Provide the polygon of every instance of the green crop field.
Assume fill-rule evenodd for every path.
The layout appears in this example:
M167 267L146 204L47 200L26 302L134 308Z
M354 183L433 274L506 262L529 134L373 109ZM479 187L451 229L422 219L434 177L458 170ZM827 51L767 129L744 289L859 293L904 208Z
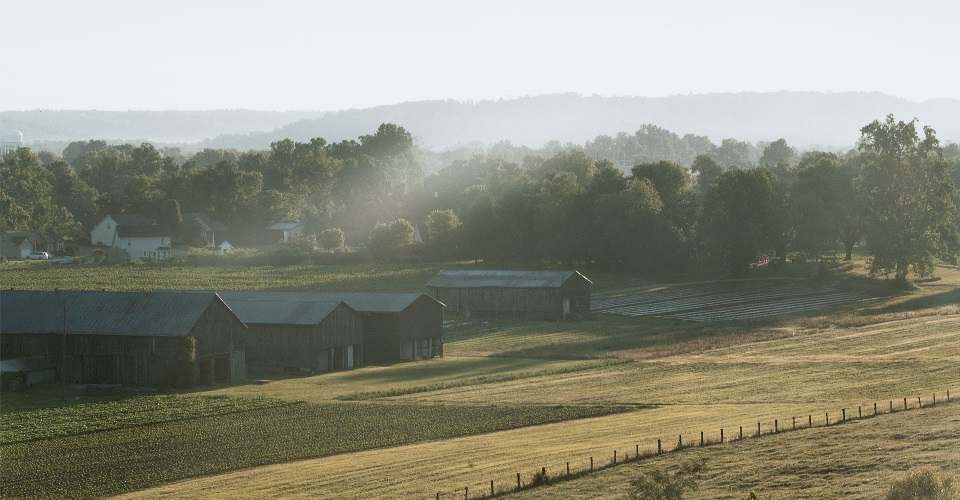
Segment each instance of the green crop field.
M253 497L398 498L461 498L488 495L491 480L499 493L513 489L519 472L525 485L542 466L554 477L568 465L575 474L610 462L614 450L622 457L655 451L658 438L667 443L719 440L720 428L733 437L742 426L749 435L760 422L764 435L789 422L811 420L817 428L721 446L712 446L609 469L554 486L524 491L519 498L621 498L630 479L651 465L679 463L702 453L709 473L700 497L744 498L753 489L764 498L823 498L835 490L852 497L875 497L892 477L918 463L957 469L956 438L960 433L955 403L824 427L826 420L906 403L911 409L945 399L945 390L960 397L960 272L945 268L942 279L921 284L918 290L846 306L831 314L705 324L647 318L604 317L560 323L482 319L458 320L446 333L444 358L311 376L285 376L266 383L205 388L175 398L196 398L197 416L179 418L175 409L137 415L151 397L126 393L120 402L72 404L73 392L32 405L27 393L13 395L5 412L31 422L2 432L14 436L0 448L4 472L4 496L95 496L123 492L138 498ZM268 268L245 270L251 288L398 290L427 280L437 268L392 266L370 269L306 267L297 270L311 275L303 286L292 270L275 271L291 281L270 281ZM182 279L173 268L159 268L143 285L169 279L183 289L223 270L207 270ZM84 414L118 413L108 405L130 406L130 415L90 428L80 424ZM44 288L46 270L23 272L23 288ZM879 454L897 449L895 436L919 436L902 447L904 455L886 461ZM608 295L617 295L612 286L642 287L637 281L602 278ZM8 482L6 470L17 470L15 486ZM236 270L235 287L239 287L245 271ZM49 418L51 434L41 430Z

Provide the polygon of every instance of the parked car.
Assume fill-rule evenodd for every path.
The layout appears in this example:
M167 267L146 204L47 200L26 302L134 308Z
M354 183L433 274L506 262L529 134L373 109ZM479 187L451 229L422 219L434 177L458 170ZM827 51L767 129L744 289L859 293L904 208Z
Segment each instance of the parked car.
M51 259L51 262L57 264L71 264L74 262L74 258L71 256L56 256Z
M29 254L27 258L30 260L49 260L51 255L47 252L31 252L33 253Z

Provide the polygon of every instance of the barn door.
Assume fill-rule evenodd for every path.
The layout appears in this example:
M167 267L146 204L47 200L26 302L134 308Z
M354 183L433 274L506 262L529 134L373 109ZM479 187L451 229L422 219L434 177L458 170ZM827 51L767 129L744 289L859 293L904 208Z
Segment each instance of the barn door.
M568 298L564 298L563 301L563 317L565 318L569 315L570 311L570 299Z

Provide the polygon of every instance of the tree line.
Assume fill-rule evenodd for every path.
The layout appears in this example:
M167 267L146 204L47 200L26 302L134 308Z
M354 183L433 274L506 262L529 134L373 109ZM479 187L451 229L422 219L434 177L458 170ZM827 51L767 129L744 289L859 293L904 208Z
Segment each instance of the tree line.
M937 259L954 262L960 250L957 214L960 150L955 143L942 148L933 129L887 117L862 127L858 148L845 154L815 151L799 155L782 138L752 152L750 145L729 139L718 145L694 136L679 136L653 126L643 126L635 135L602 136L580 148L547 143L544 156L503 144L484 154L454 157L434 175L424 176L421 166L422 153L404 127L383 123L375 133L342 142L280 140L264 151L205 150L187 159L152 145L108 145L102 141L73 142L59 155L22 148L5 156L0 165L2 229L28 229L82 238L107 213L143 213L157 222L177 226L185 212L205 212L233 228L260 228L279 221L303 221L312 235L339 230L369 234L370 249L383 258L410 241L415 221L429 231L425 247L437 258L464 258L521 263L587 263L604 268L642 272L680 271L693 260L711 262L734 274L742 274L756 258L801 253L813 258L841 247L849 260L857 243L865 243L871 255L871 272L905 278L909 272L929 276ZM630 148L632 168L624 168L624 148Z

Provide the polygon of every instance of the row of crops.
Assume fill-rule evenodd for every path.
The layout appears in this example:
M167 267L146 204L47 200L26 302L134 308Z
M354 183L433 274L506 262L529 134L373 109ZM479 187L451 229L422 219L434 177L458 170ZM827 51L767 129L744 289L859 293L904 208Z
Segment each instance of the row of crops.
M357 403L287 404L256 408L262 401L253 399L241 400L237 405L250 405L250 409L239 410L220 397L204 402L192 397L170 396L183 401L167 401L168 414L195 405L206 406L207 415L148 423L143 409L159 403L148 398L133 398L109 404L109 410L120 415L95 432L77 423L105 418L101 405L82 405L4 415L4 423L14 417L18 424L3 428L4 445L0 445L0 468L3 472L3 497L97 497L141 489L181 479L249 467L423 441L441 439L628 411L626 407L592 406L529 406L394 405ZM45 437L40 429L48 422L56 431Z

